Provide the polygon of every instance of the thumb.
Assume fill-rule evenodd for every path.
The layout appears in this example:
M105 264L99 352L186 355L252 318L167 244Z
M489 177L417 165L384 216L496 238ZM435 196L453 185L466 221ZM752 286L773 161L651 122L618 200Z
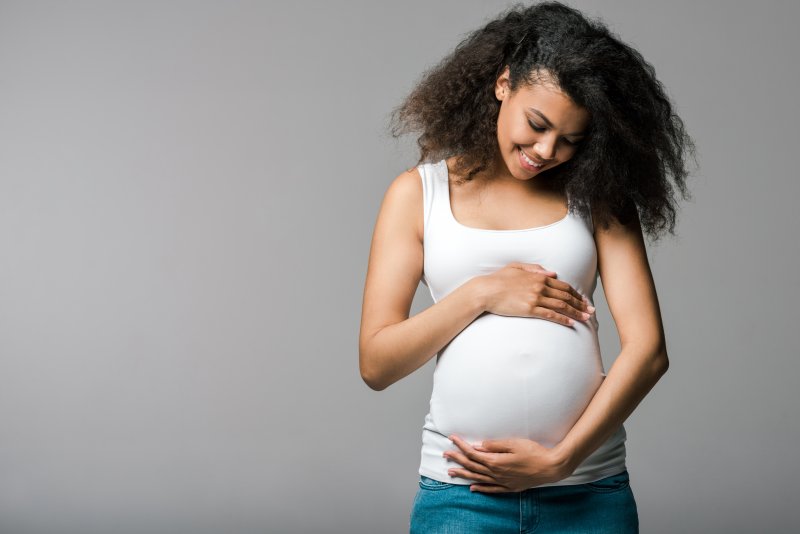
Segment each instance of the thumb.
M537 273L544 273L550 275L557 276L557 273L554 271L546 269L538 264L531 264L521 263L519 268L528 272Z
M481 444L480 449L490 452L512 452L511 444L509 440L484 440Z

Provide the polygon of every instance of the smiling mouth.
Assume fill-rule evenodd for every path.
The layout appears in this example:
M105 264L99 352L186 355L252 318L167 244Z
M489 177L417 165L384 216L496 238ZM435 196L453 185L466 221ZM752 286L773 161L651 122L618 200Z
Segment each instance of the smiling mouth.
M518 148L523 160L530 166L534 167L537 169L541 169L545 164L545 162L539 162L539 161L529 157L519 146Z

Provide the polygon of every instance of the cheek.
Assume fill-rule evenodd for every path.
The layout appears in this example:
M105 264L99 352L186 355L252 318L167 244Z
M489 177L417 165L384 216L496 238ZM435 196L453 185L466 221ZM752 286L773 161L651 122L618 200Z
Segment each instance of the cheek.
M531 131L529 125L525 124L526 125L509 125L505 130L505 137L508 142L515 147L517 145L530 146L537 142L537 137L535 133Z
M510 121L508 117L501 114L498 118L498 137L507 141L515 139L518 134L515 125Z
M523 121L515 120L502 110L497 119L498 131L498 137L502 140L513 145L520 144L530 144L534 138L528 124Z

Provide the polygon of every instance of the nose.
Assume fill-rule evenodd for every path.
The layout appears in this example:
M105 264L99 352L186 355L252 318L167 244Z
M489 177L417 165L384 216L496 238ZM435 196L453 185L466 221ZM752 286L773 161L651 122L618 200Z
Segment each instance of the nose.
M534 147L536 154L543 160L550 160L554 158L555 154L555 143L552 139L548 137L540 140Z

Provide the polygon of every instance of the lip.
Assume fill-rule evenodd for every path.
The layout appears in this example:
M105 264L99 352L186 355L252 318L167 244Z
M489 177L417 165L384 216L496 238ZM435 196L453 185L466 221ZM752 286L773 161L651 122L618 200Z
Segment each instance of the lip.
M524 158L522 149L519 147L517 147L519 152L518 158L522 167L530 171L538 172L544 169L546 165L546 163L540 161L534 158L530 158L531 160L542 164L542 167L537 167L529 165Z

